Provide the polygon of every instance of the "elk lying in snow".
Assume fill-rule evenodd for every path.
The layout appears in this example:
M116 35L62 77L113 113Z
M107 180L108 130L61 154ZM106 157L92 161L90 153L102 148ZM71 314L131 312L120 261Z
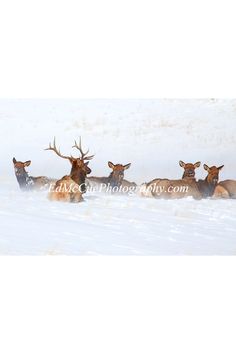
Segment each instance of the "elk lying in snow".
M236 199L236 181L234 180L225 180L225 181L218 182L220 183L216 186L213 196L215 198L231 198Z
M195 164L189 163L185 163L180 160L179 163L180 167L184 168L184 172L181 180L157 179L152 180L151 182L142 184L138 193L142 196L169 199L177 199L189 196L191 196L196 199L201 199L201 196L197 187L195 177L195 169L201 166L201 162L196 162Z
M195 164L189 163L184 163L183 161L179 161L179 165L183 168L184 168L184 172L182 178L183 179L194 179L195 177L195 169L200 167L201 163L202 162L196 162Z
M204 163L204 168L208 173L207 178L206 176L205 180L200 180L197 182L198 188L203 198L212 197L214 194L214 192L219 180L219 174L220 170L224 167L224 165L217 167L215 166L209 167L205 164Z
M140 196L159 198L164 199L178 199L191 196L195 199L200 199L202 198L201 194L198 189L197 183L195 180L185 179L179 180L159 179L155 179L140 186Z
M27 171L24 169L29 166L30 166L31 162L30 160L25 162L18 161L14 158L13 157L13 161L15 172L16 177L20 187L23 190L31 190L45 188L49 188L50 184L56 182L54 181L56 180L50 179L44 176L36 177L29 176Z
M141 195L151 197L169 199L178 199L191 196L195 199L201 199L203 198L212 197L219 178L219 172L224 166L216 167L209 167L204 164L204 168L208 173L207 177L203 180L196 181L195 179L170 180L166 179L155 179L148 183L143 185L141 191Z
M56 182L55 186L53 188L49 193L49 199L53 201L75 202L79 202L83 201L82 194L86 192L86 188L85 181L87 174L91 174L91 170L88 166L89 162L94 156L86 156L89 151L85 152L82 151L81 142L81 138L78 146L75 140L75 144L73 147L78 149L82 157L77 158L70 156L63 156L60 152L56 147L55 137L54 139L53 147L50 143L49 146L46 150L51 150L55 152L61 158L69 160L71 164L71 170L70 175L65 176Z
M108 177L93 177L95 176L88 177L88 181L96 184L108 186L112 188L114 190L119 188L122 192L122 188L125 187L123 190L127 192L130 187L136 187L136 183L132 182L130 182L124 179L124 171L128 169L131 165L131 163L125 165L119 164L114 164L110 161L109 160L108 165L112 170L112 171Z

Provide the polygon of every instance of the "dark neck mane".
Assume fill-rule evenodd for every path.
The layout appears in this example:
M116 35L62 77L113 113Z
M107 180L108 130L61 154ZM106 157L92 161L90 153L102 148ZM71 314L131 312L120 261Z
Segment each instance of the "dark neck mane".
M85 184L85 180L86 176L84 172L79 169L75 169L77 170L72 170L70 175L72 180L79 185L83 184L84 182Z
M122 182L118 181L115 177L114 179L114 172L111 172L108 178L108 184L109 184L113 187L118 187L120 186Z
M209 183L207 178L206 176L205 180L200 180L197 182L198 188L203 197L208 198L206 197L211 197L214 193L215 187L217 187L213 184Z
M33 185L34 183L32 177L28 175L29 174L25 171L20 175L16 175L17 180L21 189L30 189Z

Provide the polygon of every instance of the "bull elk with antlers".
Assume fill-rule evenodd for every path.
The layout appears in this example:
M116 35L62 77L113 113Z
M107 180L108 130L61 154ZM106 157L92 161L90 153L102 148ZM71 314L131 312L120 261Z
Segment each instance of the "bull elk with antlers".
M53 189L49 194L49 199L53 201L78 202L84 201L82 196L86 191L86 187L85 180L87 175L91 173L91 170L88 166L89 162L95 155L87 156L89 149L87 152L83 152L81 144L81 137L80 139L79 146L75 140L75 145L71 146L76 149L80 151L81 156L78 158L72 156L68 156L62 155L60 151L56 146L55 137L54 140L53 145L49 144L49 147L44 150L49 150L53 151L60 157L69 161L71 165L71 169L70 174L65 176L57 181Z
M132 182L130 182L124 179L124 171L131 167L131 163L125 165L119 164L114 164L110 161L109 160L108 165L110 169L111 167L112 171L108 177L93 177L95 176L88 177L88 181L97 184L101 185L110 186L114 191L115 189L114 187L120 188L121 192L122 188L119 187L125 187L123 190L127 192L130 187L136 187L136 183Z
M33 190L40 189L49 188L50 184L56 183L55 182L55 180L44 176L37 177L29 176L28 173L25 168L31 165L31 161L29 160L24 162L18 161L17 161L14 156L13 161L13 163L15 171L15 174L21 190Z

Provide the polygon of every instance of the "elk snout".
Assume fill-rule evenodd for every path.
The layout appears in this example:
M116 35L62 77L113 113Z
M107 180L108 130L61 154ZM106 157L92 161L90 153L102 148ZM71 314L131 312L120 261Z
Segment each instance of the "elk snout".
M15 168L15 172L16 176L18 176L22 175L23 170L21 168L21 170L16 167Z
M218 177L213 177L212 181L214 185L215 183L215 186L218 182Z
M189 178L190 177L194 177L195 175L195 171L192 169L188 171Z

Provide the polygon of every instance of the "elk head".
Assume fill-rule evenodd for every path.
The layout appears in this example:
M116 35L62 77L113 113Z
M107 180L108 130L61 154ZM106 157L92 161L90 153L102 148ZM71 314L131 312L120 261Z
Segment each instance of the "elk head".
M84 192L86 191L85 183L85 179L87 175L91 173L91 169L88 166L89 162L94 156L95 155L87 156L89 149L87 152L83 152L81 144L81 137L78 145L76 141L75 140L75 144L71 147L76 148L80 151L81 156L77 158L72 156L66 156L61 154L60 150L56 148L56 146L55 137L54 140L53 145L49 144L49 146L46 150L51 150L55 152L59 157L69 160L72 166L71 169L70 176L77 184L81 185L81 189L83 193Z
M30 160L29 160L25 162L17 161L14 156L13 161L15 172L16 177L19 184L22 189L26 188L30 182L31 181L26 170L24 169L29 166L30 166L31 162Z
M131 163L125 165L119 164L114 165L113 163L109 161L108 164L108 165L112 170L112 171L109 177L110 181L109 181L112 187L116 186L120 186L124 178L124 171L130 167L131 165Z
M183 161L179 161L179 165L183 168L184 168L184 173L182 177L183 178L195 178L195 169L200 167L201 163L202 162L196 162L195 164L189 163L184 163Z
M205 164L204 163L204 168L208 173L207 177L206 178L207 182L212 185L216 185L218 183L219 177L219 171L225 166L223 165L219 167L214 166L210 167L209 167Z

